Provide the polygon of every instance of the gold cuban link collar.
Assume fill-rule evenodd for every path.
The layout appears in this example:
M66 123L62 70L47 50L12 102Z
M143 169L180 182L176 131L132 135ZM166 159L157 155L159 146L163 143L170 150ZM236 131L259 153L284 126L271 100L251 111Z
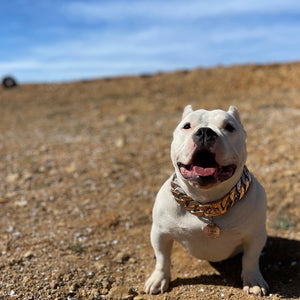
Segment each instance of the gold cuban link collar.
M243 172L241 177L237 184L230 190L230 192L220 199L206 204L201 204L190 197L184 191L180 186L177 179L176 173L175 173L171 182L171 191L176 201L193 215L200 217L204 216L209 218L219 216L225 213L232 207L240 200L242 199L245 194L248 190L252 180L250 171L244 166Z

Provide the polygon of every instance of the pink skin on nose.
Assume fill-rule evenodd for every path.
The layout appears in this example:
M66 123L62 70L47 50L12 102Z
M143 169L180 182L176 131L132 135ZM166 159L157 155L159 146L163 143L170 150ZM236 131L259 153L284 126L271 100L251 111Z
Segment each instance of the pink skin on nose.
M193 154L197 147L197 145L192 141L194 140L190 139L189 143L188 143L185 151L191 155Z

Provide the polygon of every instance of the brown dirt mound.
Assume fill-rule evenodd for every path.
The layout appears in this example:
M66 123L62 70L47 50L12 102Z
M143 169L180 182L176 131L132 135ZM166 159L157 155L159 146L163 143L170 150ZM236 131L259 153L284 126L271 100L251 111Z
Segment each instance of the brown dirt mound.
M227 109L230 104L238 106L248 137L248 166L265 187L268 197L268 214L267 225L270 238L262 259L262 271L271 288L269 299L292 299L300 297L300 277L299 273L300 241L299 205L300 135L300 63L282 65L222 67L155 75L151 77L133 77L58 84L21 85L11 90L0 89L1 130L0 135L0 186L0 299L247 299L257 299L243 294L239 276L240 268L238 259L213 267L209 263L192 258L176 243L173 253L172 281L169 291L163 295L151 296L143 295L143 283L152 271L155 261L149 238L153 201L160 186L172 171L169 150L173 130L185 105L190 103L196 108Z

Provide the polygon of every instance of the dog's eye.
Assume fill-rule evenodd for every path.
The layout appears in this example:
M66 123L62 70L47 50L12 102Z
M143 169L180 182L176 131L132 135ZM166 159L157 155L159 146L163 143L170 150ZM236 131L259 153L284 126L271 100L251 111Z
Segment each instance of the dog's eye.
M225 130L229 132L233 132L235 129L232 124L228 123L227 123L225 127Z
M190 129L191 128L191 124L190 123L186 123L183 127L183 129Z

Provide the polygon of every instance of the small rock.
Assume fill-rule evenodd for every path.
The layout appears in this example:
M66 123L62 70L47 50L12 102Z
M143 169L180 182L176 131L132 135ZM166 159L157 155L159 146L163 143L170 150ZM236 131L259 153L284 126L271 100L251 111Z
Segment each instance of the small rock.
M8 202L8 199L0 197L0 203L4 203Z
M128 291L129 294L135 296L137 296L138 295L137 290L136 288L131 287Z
M33 258L35 256L31 251L27 251L24 255L24 258L29 259Z
M25 276L23 278L23 283L27 283L30 279L29 277Z
M72 164L68 166L65 168L65 170L67 173L72 173L76 171L77 169L76 165L74 164Z
M98 299L98 298L100 294L99 290L95 289L94 288L91 292L94 298L97 299Z
M27 205L28 204L24 197L22 197L19 201L15 201L15 206L19 207L23 207Z
M59 286L58 285L57 281L53 280L49 283L50 289L55 289Z
M130 257L129 254L123 252L119 252L114 259L114 261L121 264L129 260Z
M59 172L55 169L52 169L49 171L49 175L52 176L59 174L57 173Z
M126 115L120 115L118 118L118 122L120 123L124 123L128 120L128 116Z
M85 299L87 296L87 294L85 290L83 289L81 290L80 291L80 296Z
M70 289L68 294L71 296L75 296L76 292L76 291Z
M7 176L6 175L5 181L8 183L13 183L19 178L19 174L17 173L13 173L11 174Z
M44 173L46 171L46 167L44 166L40 166L38 170L39 173Z
M104 295L108 294L109 290L105 288L104 288L100 290L100 292L103 296Z
M39 150L41 152L48 152L49 150L47 145L42 145Z
M16 293L12 290L7 293L9 296L12 296Z
M73 282L75 283L72 283L70 287L70 291L74 291L73 292L77 290L79 288L79 284L77 282Z
M18 194L15 192L8 192L5 194L5 198L12 198L16 196Z
M134 289L132 288L128 289L128 287L122 286L116 286L112 288L107 296L107 299L112 299L129 300L133 300L136 295L138 295Z
M125 144L125 139L122 137L118 137L115 142L116 147L119 148L123 148Z
M289 170L284 170L282 173L281 171L282 175L289 176L296 176L297 172L294 170L288 169Z
M135 264L136 263L136 259L135 259L131 257L132 258L129 258L128 262L131 264Z
M112 173L105 171L102 173L102 175L105 179L106 178Z
M95 262L94 265L98 271L103 271L105 268L106 267L102 262L98 261L99 262Z
M105 279L104 278L101 282L103 288L106 289L110 290L111 288L111 282L109 280Z
M31 180L33 175L29 172L28 171L24 171L23 176L22 176L25 181Z

